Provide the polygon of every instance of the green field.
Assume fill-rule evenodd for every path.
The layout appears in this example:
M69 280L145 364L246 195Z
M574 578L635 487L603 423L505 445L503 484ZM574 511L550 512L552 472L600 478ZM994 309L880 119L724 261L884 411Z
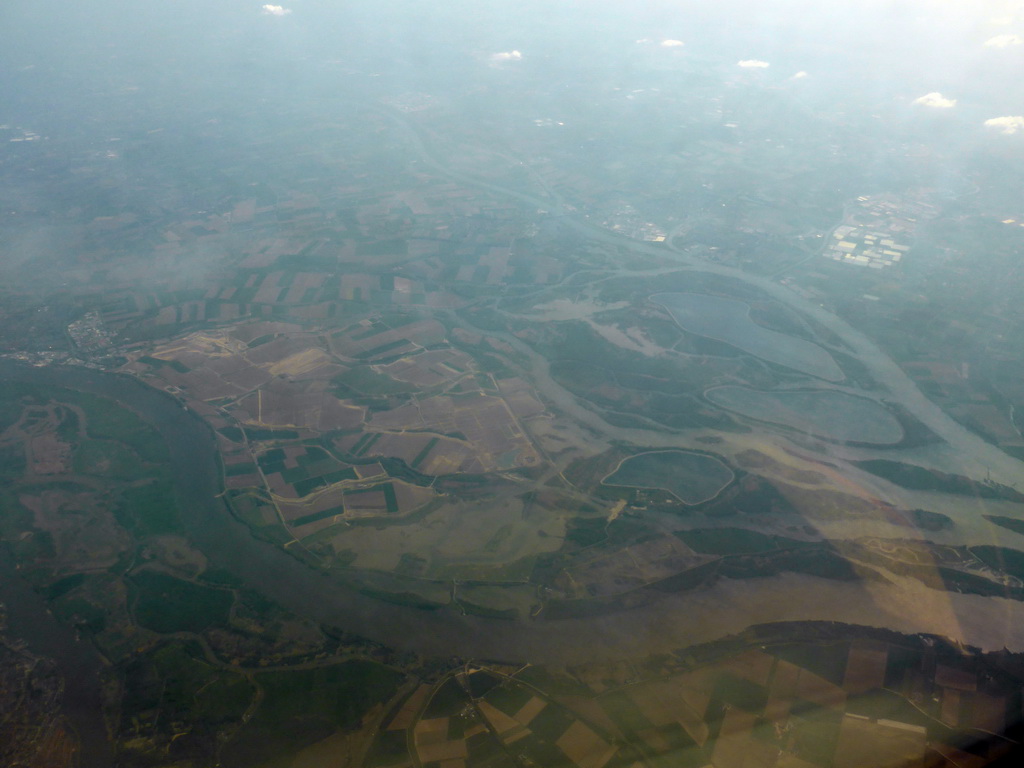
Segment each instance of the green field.
M264 694L264 700L255 714L225 750L223 763L230 768L249 768L270 763L330 735L339 729L354 725L372 705L388 701L394 695L402 678L401 674L387 667L370 661L352 660L335 665L315 669L259 673L254 677Z
M80 441L75 450L74 457L74 472L82 474L93 475L124 480L134 480L146 475L145 467L136 454L122 443L87 438Z
M858 468L883 478L899 486L914 490L934 491L978 498L999 499L1024 503L1024 495L1012 488L992 482L979 482L964 476L946 473L912 464L881 459L853 462Z
M94 438L110 440L122 443L133 449L143 460L157 463L166 461L168 457L167 450L159 433L132 411L111 400L83 393L75 393L74 399L86 412L88 434Z
M121 500L113 511L119 522L136 536L141 537L170 533L180 533L182 529L171 481L164 479L160 479L144 485L125 487Z
M133 575L132 581L138 590L138 596L135 605L135 615L139 624L159 633L188 632L200 632L212 626L227 624L234 597L230 591L203 586L159 572L146 570Z

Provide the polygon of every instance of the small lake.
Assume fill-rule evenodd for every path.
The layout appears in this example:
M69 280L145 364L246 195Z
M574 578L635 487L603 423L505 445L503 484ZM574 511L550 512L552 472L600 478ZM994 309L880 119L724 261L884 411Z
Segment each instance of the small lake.
M664 490L674 495L686 504L695 505L712 499L733 480L734 474L729 467L714 457L682 450L650 451L624 459L615 471L603 479L603 485Z
M845 375L829 353L817 344L765 328L750 319L750 305L741 301L703 294L687 293L658 293L649 297L667 309L679 326L688 332L725 342L765 361L783 366L829 381L841 381Z
M882 405L874 400L831 390L809 391L761 391L738 386L727 385L713 388L705 392L705 397L715 404L746 417L781 425L794 430L837 441L887 445L899 443L905 435L898 420Z

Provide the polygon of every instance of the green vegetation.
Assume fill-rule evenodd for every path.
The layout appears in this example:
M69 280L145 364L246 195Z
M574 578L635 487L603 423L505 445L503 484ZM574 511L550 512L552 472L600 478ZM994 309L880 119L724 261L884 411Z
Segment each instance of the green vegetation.
M701 749L683 727L678 723L670 723L653 729L653 733L657 734L665 746L659 754L648 757L648 761L652 768L701 768L707 764L706 757Z
M388 352L394 351L410 345L409 341L404 338L382 344L376 347L356 353L354 357L360 360L366 360L383 355Z
M770 653L795 665L808 670L836 685L842 685L845 674L850 647L848 642L790 644L771 646L765 650Z
M382 768L402 764L411 764L408 748L408 738L405 730L381 730L377 734L373 745L368 753L366 765L372 768Z
M495 619L514 620L518 618L519 612L514 608L510 608L502 609L478 605L459 598L456 603L464 610L466 614L480 616Z
M468 676L467 681L470 694L473 698L480 698L497 686L501 684L501 679L490 673L485 671L478 671ZM528 669L534 669L534 667L528 667Z
M191 370L181 362L176 360L165 360L148 356L142 356L137 360L154 368L169 367L180 373L187 373Z
M299 434L296 430L284 429L259 428L247 426L244 429L245 436L251 441L263 441L280 440L285 441L298 439ZM228 428L222 431L229 439L233 439L227 433Z
M65 577L51 583L45 588L44 593L48 600L55 600L80 586L85 580L87 576L83 573L77 573Z
M513 716L534 696L533 692L523 686L511 682L507 682L502 685L493 689L485 697L489 703L506 714Z
M324 474L320 476L310 477L294 482L293 485L297 495L301 497L309 494L316 489L346 480L353 480L357 478L355 471L351 467L347 467Z
M566 542L584 548L603 542L608 538L606 530L607 524L605 517L598 518L573 518L568 521L565 537Z
M866 460L853 463L859 468L902 487L914 490L925 490L979 498L996 499L1018 502L1024 502L1024 494L1006 486L990 482L978 482L964 476L949 474L915 465L886 460Z
M241 463L225 467L225 477L232 477L257 473L257 466L250 463Z
M371 242L361 242L357 244L356 249L357 256L365 256L404 255L407 253L408 247L407 241L403 239L390 239Z
M70 443L74 445L78 440L80 428L80 420L77 413L69 408L63 407L58 410L60 421L57 428L57 435L62 441Z
M753 530L738 528L725 527L721 528L708 528L679 531L675 534L695 551L707 554L730 555L759 554L786 548L814 547L822 545L815 542L808 542L767 535Z
M372 705L389 700L394 694L402 678L398 672L374 662L355 660L316 669L258 673L254 678L264 693L264 700L253 717L241 730L225 751L224 762L225 766L244 768L265 763L283 755L292 754L305 746L327 737L338 729L354 725Z
M213 667L202 659L202 651L196 644L171 641L160 646L150 653L134 658L119 669L124 693L121 705L121 731L129 733L141 731L161 746L173 743L174 753L180 758L192 758L198 764L207 764L214 739L221 728L238 722L251 702L255 692L251 684L240 674ZM159 717L140 720L139 713L159 711Z
M76 624L79 628L84 628L95 635L104 631L107 626L107 616L102 608L80 596L68 594L55 598L51 606L55 616L63 621Z
M291 521L292 527L300 527L315 522L339 515L344 514L345 510L343 506L337 506L328 509L302 516Z
M87 438L80 441L74 452L74 471L81 474L102 476L122 480L134 480L146 475L146 469L136 454L121 443Z
M212 585L233 588L239 588L244 586L244 582L232 572L222 568L209 568L201 574L200 579L205 582Z
M23 412L23 399L33 397L37 393L28 385L15 382L5 382L0 394L0 433L17 422Z
M200 632L212 626L226 626L234 598L231 592L204 586L173 577L158 571L145 570L132 575L132 582L138 590L134 611L139 624L159 633L188 632Z
M1024 579L1024 552L1007 548L987 545L969 547L969 551L990 567L996 570L1019 579Z
M458 713L469 702L466 692L454 677L449 677L441 686L435 689L424 712L423 717L427 719L442 717L450 717Z
M25 472L27 466L24 445L12 443L0 446L0 480L17 480L22 478Z
M428 442L412 461L410 465L413 469L416 469L422 461L426 459L430 452L437 444L441 439L438 437L433 437Z
M181 532L182 527L174 495L172 483L166 479L161 479L139 486L129 486L124 489L121 499L113 510L119 523L138 537Z
M141 419L136 413L109 399L82 393L75 393L74 398L85 410L87 418L87 432L91 437L119 442L129 447L143 460L154 463L162 463L167 461L168 453L159 432Z
M831 765L838 741L843 714L840 710L822 707L812 703L797 701L792 707L794 750L797 756L815 765Z
M944 514L921 509L915 509L910 512L913 521L920 529L931 531L945 530L954 526L953 519Z
M768 697L768 690L764 687L746 679L729 672L723 672L716 677L713 697L717 700L751 713L760 713L766 705Z
M1016 533L1024 535L1024 520L994 515L985 515L984 517L993 523Z
M616 690L599 697L598 702L615 724L617 726L627 732L637 733L646 731L652 728L653 724L640 710L635 703L624 691Z

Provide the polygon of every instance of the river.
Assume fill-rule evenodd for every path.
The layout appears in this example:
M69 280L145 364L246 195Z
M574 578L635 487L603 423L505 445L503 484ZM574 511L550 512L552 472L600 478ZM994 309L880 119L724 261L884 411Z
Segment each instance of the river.
M798 576L742 582L739 586L717 586L700 592L666 599L665 603L679 605L679 615L658 605L594 619L514 622L462 615L456 610L425 611L389 604L363 595L293 557L276 546L254 538L247 527L230 515L220 497L221 480L213 436L208 426L169 395L124 375L70 367L31 367L0 360L0 377L71 388L115 399L135 411L160 431L167 445L183 519L190 541L210 559L211 565L231 571L256 590L308 619L334 625L398 648L429 655L512 659L559 663L642 655L656 647L676 648L744 629L751 621L821 619L885 626L902 631L939 631L978 644L1024 648L1024 603L928 590L948 608L961 603L966 617L986 617L990 643L980 628L965 632L958 622L950 623L948 611L928 618L913 611L892 615L879 602L887 591L886 585L855 586ZM747 604L749 610L706 610L720 592L730 594L729 602ZM661 627L656 644L648 631L638 634L645 622ZM822 597L835 591L845 596L824 610ZM780 581L786 581L788 594L780 601ZM902 602L895 593L883 601ZM753 599L737 599L736 589ZM582 635L589 639L585 645L577 641ZM1012 615L1014 626L1003 626Z
M55 366L37 367L1 360L0 379L69 387L114 399L137 412L159 430L167 444L188 539L217 567L228 569L260 593L308 619L334 625L397 648L427 655L564 664L662 653L743 630L752 623L771 621L829 620L884 627L903 632L933 632L988 649L1024 650L1024 603L930 590L913 581L843 583L790 574L741 582L724 581L695 593L668 596L652 605L600 618L557 621L503 621L462 615L454 610L422 611L384 603L365 596L298 561L279 548L251 537L249 529L231 516L220 498L221 480L214 439L207 425L173 398L130 377L88 369ZM837 317L769 280L626 240L586 222L566 217L563 221L587 237L646 254L680 259L680 267L724 275L751 285L823 325L844 341L896 401L965 456L966 473L1010 484L1024 477L1024 465L962 427L924 396L896 364L871 341ZM97 681L101 665L97 655L46 612L45 603L16 574L10 564L0 561L1 596L9 605L14 634L23 634L33 652L57 658L66 677L69 714L83 741L82 768L110 765L110 751L99 714ZM658 447L681 447L688 441L677 435L613 428L551 381L546 362L517 339L497 333L530 357L537 386L572 416L607 434ZM423 161L451 177L546 208L548 201L449 172L430 157L415 131L403 124Z
M431 656L567 664L640 657L674 650L740 632L751 624L775 621L825 620L882 627L908 633L933 632L987 649L1024 650L1024 602L931 590L909 579L847 583L793 574L738 582L723 580L708 588L663 598L652 604L602 617L553 621L535 620L510 621L460 615L456 610L425 611L384 603L365 596L293 558L280 548L253 538L246 526L231 517L219 496L221 481L213 436L207 425L167 394L124 375L71 367L34 367L0 359L0 379L60 386L111 398L132 409L160 431L168 447L184 524L190 541L208 557L211 565L229 570L258 592L308 619L336 626L400 649ZM15 634L23 635L34 652L58 659L68 682L68 703L75 728L83 736L82 768L109 766L110 747L103 732L96 683L101 665L95 653L47 613L43 600L0 559L1 598L8 602Z
M599 241L643 255L678 261L679 268L727 277L757 289L782 304L813 320L840 338L877 381L888 390L889 399L899 402L906 410L954 448L962 458L962 472L978 480L990 479L1011 487L1024 477L1024 464L978 436L951 418L938 406L927 398L899 366L873 341L819 304L808 301L780 283L736 269L699 260L681 253L653 245L628 239L574 215L560 215L560 221L589 239ZM454 180L516 199L541 209L565 208L560 199L545 199L487 182L450 170L432 156L414 127L396 113L390 113L423 163ZM663 268L646 273L635 270L621 273L637 276L663 274Z
M10 637L24 641L31 653L54 660L64 681L63 711L81 743L79 768L108 768L112 763L112 747L109 741L103 716L100 678L103 666L101 658L89 643L79 640L74 629L56 620L47 608L46 602L18 573L6 547L0 546L0 600L7 608Z

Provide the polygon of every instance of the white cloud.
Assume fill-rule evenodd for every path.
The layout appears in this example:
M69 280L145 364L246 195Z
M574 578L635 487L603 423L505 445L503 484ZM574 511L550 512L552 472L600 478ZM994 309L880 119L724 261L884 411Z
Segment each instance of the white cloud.
M523 58L522 53L518 50L513 50L511 51L501 52L495 53L490 56L490 60L495 63L510 61L517 61Z
M661 42L662 47L679 47L685 45L682 41L674 39L666 39Z
M808 72L804 71L799 71L793 75L791 79L802 79L808 77Z
M1004 116L985 120L984 126L997 129L1004 134L1014 134L1024 130L1024 116Z
M265 15L282 16L289 14L292 12L291 10L279 5L266 4L262 6L262 10Z
M751 59L749 60L742 60L737 62L738 66L745 68L766 68L770 66L770 63L764 61Z
M931 92L914 100L912 103L916 105L920 105L933 108L953 108L956 104L958 100L945 98L940 92Z
M1016 34L1008 34L996 35L983 43L984 47L1003 48L1024 44L1024 38Z

